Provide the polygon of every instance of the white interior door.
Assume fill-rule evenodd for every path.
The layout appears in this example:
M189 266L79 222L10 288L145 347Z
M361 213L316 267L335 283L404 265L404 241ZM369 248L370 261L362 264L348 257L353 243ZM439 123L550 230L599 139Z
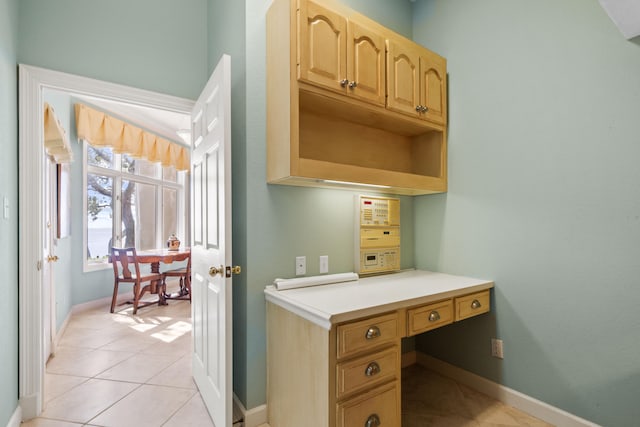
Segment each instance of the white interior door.
M53 339L55 332L55 325L54 268L55 263L58 259L55 255L55 239L56 209L57 169L57 165L49 159L45 158L46 165L45 169L43 185L45 221L43 245L43 289L42 295L43 331L43 359L45 363L53 352Z
M232 338L231 249L231 153L230 100L230 57L224 54L195 105L192 115L192 235L192 266L193 376L216 427L230 427L232 418Z

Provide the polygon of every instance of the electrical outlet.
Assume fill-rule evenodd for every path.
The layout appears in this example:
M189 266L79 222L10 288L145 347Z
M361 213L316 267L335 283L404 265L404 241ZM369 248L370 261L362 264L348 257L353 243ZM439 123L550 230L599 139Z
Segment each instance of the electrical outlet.
M319 273L328 273L329 269L328 264L328 256L326 255L324 256L320 256L319 259Z
M498 358L502 359L504 358L503 347L503 340L494 338L492 338L491 341L491 352L492 356Z
M306 273L306 257L304 256L297 256L295 260L296 262L296 275L298 276L305 275Z

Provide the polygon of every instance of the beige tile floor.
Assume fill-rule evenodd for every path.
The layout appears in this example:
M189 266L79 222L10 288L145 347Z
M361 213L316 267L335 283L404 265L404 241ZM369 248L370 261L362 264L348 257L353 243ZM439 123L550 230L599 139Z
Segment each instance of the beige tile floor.
M60 427L83 426L143 427L148 426L183 427L190 426L205 427L213 425L198 391L191 377L191 322L189 301L172 301L166 306L141 308L134 317L130 306L119 306L114 314L109 313L109 305L73 315L61 339L55 355L47 364L45 378L45 404L42 416L23 424L24 427Z
M45 380L45 406L41 417L25 422L23 427L69 427L74 426L153 427L213 427L212 422L191 376L191 329L190 306L189 301L169 301L169 306L141 308L134 317L130 306L119 306L114 314L109 313L108 305L76 314L71 318L54 357L47 364ZM403 369L402 427L476 427L513 426L540 427L549 425L418 365Z
M419 365L414 365L402 370L402 427L547 427L551 425L460 384L449 378L440 375Z

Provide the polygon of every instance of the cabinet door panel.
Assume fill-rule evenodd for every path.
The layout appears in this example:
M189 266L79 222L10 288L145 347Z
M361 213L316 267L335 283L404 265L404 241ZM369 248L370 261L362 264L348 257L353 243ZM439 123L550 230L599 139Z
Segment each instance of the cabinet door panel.
M347 75L351 85L347 91L351 95L381 105L385 104L385 82L384 78L385 38L350 19L348 23L347 64Z
M346 78L346 19L338 14L311 1L303 1L300 6L298 55L299 59L299 79L331 89L345 92L344 88L340 85L340 81Z
M434 122L442 124L446 123L446 112L447 108L446 101L446 61L442 58L436 55L424 55L420 57L421 93L421 104L428 108L424 115L425 118Z
M415 51L392 40L387 40L387 108L396 111L416 116L419 114L415 109L419 104L419 56Z

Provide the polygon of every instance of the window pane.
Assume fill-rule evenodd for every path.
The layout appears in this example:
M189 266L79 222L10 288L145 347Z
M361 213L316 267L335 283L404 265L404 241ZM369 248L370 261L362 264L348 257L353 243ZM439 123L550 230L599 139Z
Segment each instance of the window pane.
M87 143L87 163L90 165L106 168L113 169L113 153L112 148L108 147L95 147Z
M162 234L163 241L168 239L173 234L177 234L177 215L178 211L177 200L177 190L168 188L164 188L163 191L163 236ZM179 236L177 237L184 241L184 238Z
M158 163L150 162L144 159L136 159L126 154L122 154L122 171L142 176L153 178L157 178L159 173L160 164Z
M122 238L125 243L125 247L131 247L135 246L139 250L152 249L156 247L156 213L157 209L156 190L155 186L123 180L122 185Z
M87 202L86 211L88 216L87 221L87 258L89 263L100 263L106 261L112 244L113 210L113 181L111 177L89 174L87 176Z
M174 166L170 166L168 167L164 167L162 168L163 172L163 180L166 181L173 182L177 182L177 172Z

